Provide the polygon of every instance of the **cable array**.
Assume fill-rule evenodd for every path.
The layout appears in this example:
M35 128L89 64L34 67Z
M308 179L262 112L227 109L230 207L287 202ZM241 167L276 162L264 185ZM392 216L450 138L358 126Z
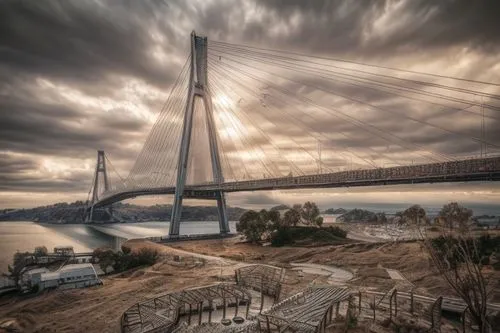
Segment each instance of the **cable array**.
M208 44L208 87L204 87L212 98L209 108L198 95L195 99L187 168L187 184L201 184L214 182L207 121L207 110L213 110L219 154L224 181L239 181L327 173L346 170L380 168L430 162L447 162L470 157L480 151L481 156L500 152L500 145L488 132L500 126L500 84L372 64L366 64L356 61L212 41ZM188 57L128 176L122 179L108 159L110 167L119 177L113 181L113 192L137 189L150 189L175 186L178 162L190 80L190 57Z

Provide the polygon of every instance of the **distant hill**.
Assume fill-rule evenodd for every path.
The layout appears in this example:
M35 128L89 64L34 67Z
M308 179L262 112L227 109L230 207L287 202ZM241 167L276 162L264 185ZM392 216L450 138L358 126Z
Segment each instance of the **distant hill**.
M344 214L348 212L346 209L340 208L337 209L331 208L328 209L323 212L326 214Z
M0 212L0 221L32 221L50 223L82 223L85 209L85 204L81 200L73 203L58 203L53 205L38 207L30 209L19 209ZM162 221L170 219L172 207L171 205L163 205L143 206L118 203L113 205L113 214L115 219L121 222ZM183 206L181 221L207 221L218 220L217 207L201 206ZM237 220L247 210L237 207L227 207L228 220ZM94 219L104 221L109 220L104 210L96 210L94 213Z
M283 204L279 205L278 205L271 208L270 211L277 211L286 210L290 209L290 206Z

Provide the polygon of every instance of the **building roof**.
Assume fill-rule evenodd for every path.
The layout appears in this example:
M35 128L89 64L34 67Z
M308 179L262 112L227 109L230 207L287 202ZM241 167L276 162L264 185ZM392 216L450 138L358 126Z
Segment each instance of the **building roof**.
M41 281L58 280L60 277L60 273L58 272L49 272L45 273L42 273L40 279Z
M73 273L85 271L87 272L91 271L96 277L97 275L92 264L88 263L83 263L81 264L72 264L66 265L61 268L57 271L53 272L43 272L41 275L41 281L55 280L66 277L71 276Z
M79 264L70 264L66 265L59 269L60 272L64 272L77 270L89 268L93 270L94 269L92 264L90 263L83 263Z
M36 269L27 270L25 274L32 275L32 274L41 273L45 273L50 271L46 268L34 268Z

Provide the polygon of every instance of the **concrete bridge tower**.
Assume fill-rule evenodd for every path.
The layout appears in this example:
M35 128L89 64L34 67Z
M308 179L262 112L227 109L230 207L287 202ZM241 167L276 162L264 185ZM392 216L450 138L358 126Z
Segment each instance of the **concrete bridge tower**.
M215 183L224 183L220 159L212 105L212 97L208 86L207 53L207 38L198 36L194 31L191 34L191 52L190 75L187 100L183 122L182 136L177 171L177 177L174 200L169 231L169 237L174 238L179 237L179 230L183 199L188 198L211 199L216 200L217 204L220 233L225 234L229 232L229 228L226 211L226 205L224 193L220 190L203 193L186 193L185 188L188 166L188 161L192 131L194 107L196 100L202 101L206 116L207 128L213 179Z
M102 149L97 152L97 160L92 191L92 197L90 203L89 202L90 209L87 210L87 214L85 220L87 222L91 222L93 219L94 208L94 204L99 200L99 180L101 174L104 184L104 193L110 189L110 184L107 172L106 163L105 153ZM112 208L108 206L107 211L111 218L112 215Z

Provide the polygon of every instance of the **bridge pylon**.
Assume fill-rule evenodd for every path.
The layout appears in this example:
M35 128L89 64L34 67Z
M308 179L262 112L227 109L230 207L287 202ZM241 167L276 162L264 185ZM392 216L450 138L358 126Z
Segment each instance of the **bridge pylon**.
M85 222L91 222L93 219L94 209L94 205L99 199L99 181L101 174L104 184L104 193L110 189L110 183L107 172L106 163L105 152L102 150L98 150L97 155L97 160L92 189L92 195L90 203L86 213ZM110 205L106 210L111 219L112 217L112 209Z
M176 239L179 235L180 221L182 210L182 203L184 198L213 199L217 201L218 214L220 233L225 234L229 232L229 228L226 211L226 204L224 192L217 190L204 193L196 193L186 192L185 189L188 167L188 161L193 123L193 118L195 101L199 99L203 102L204 110L206 114L206 123L208 131L208 137L213 178L214 182L219 184L224 182L219 154L217 136L215 126L212 103L212 97L208 86L207 45L207 38L199 36L193 31L191 34L191 50L190 75L187 100L185 107L180 151L178 163L174 202L172 209L171 220L169 231L169 237Z

